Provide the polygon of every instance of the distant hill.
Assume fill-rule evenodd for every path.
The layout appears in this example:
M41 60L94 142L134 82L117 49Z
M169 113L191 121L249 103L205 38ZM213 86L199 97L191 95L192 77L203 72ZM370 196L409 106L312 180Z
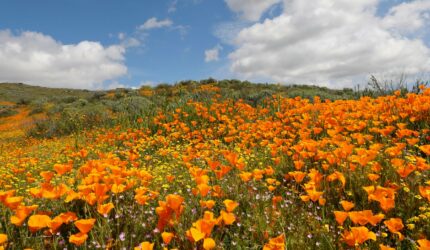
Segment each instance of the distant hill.
M93 95L93 91L61 88L49 88L45 87L33 86L21 83L0 83L0 101L4 101L18 103L28 103L34 100L44 98L49 98L57 96L74 96L80 98L88 98Z
M257 95L263 92L282 94L292 97L300 96L306 98L312 98L319 95L322 99L349 99L355 96L351 89L335 90L324 87L303 85L285 85L253 83L247 81L231 80L223 80L217 81L211 78L199 81L180 81L173 85L163 84L154 87L144 86L142 88L154 90L155 94L162 94L168 93L173 94L179 90L187 89L188 90L195 88L203 84L214 84L223 90L224 93L241 93L240 97L243 97L243 94ZM138 92L138 90L124 89L120 89L99 91L95 91L78 89L54 88L35 86L22 83L0 83L0 102L11 102L19 104L27 104L36 100L45 99L55 102L55 99L65 99L69 98L78 99L90 99L95 96L104 96L109 93L123 93L124 91L129 94Z

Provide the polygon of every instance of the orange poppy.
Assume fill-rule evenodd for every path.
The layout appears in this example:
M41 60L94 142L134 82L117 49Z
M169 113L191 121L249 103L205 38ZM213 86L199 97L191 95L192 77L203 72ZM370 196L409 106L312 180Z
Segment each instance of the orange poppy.
M426 155L430 155L430 144L428 145L423 145L418 148L426 154Z
M168 245L170 243L174 236L174 234L170 232L164 232L161 234L164 244Z
M41 173L40 171L40 176L44 178L45 182L48 182L46 183L50 182L54 175L54 173L49 171L42 171Z
M391 219L384 221L384 223L387 227L390 232L398 235L400 240L403 240L404 238L404 237L400 232L404 227L402 220L399 218L391 218Z
M6 197L4 201L4 205L13 210L20 206L24 198L25 197L19 196L8 196L10 197Z
M204 208L212 209L216 203L214 200L208 200L206 201L200 201L200 205Z
M210 250L214 248L215 248L216 244L214 240L211 238L205 238L203 244L203 248L206 250Z
M428 200L429 202L430 200L430 186L419 186L419 191L421 195L422 196Z
M404 226L401 219L399 218L392 218L388 220L383 221L385 222L384 223L387 227L391 233L396 233L403 229L404 227Z
M99 213L105 216L114 208L114 206L112 202L109 202L109 203L101 205L98 205L97 209L98 213Z
M250 181L252 177L252 173L248 172L241 172L239 175L239 176L242 180L242 181L246 182Z
M355 204L351 202L347 201L343 200L345 201L341 201L340 203L344 210L348 212L349 211L353 208L354 208Z
M8 238L6 234L0 234L0 245L1 245L7 242L8 240Z
M230 225L234 223L236 219L235 215L234 214L229 212L221 211L220 214L221 212L220 218L223 222L226 225Z
M369 231L366 227L360 226L362 227L351 227L351 231L345 231L342 235L342 237L346 244L350 246L356 246L357 244L361 244L368 240L371 240L376 241L376 234L371 231Z
M419 239L421 240L417 240L417 244L418 242L419 248L417 249L422 250L429 250L430 248L430 241L426 239Z
M139 246L134 248L134 250L153 250L154 244L155 243L152 243L145 241L146 242L142 242Z
M299 171L295 171L287 173L294 178L294 179L297 183L301 183L306 176L306 173Z
M274 238L271 238L269 241L269 242L264 245L263 250L284 250L285 248L285 236L286 235L282 234Z
M374 226L378 224L385 216L386 215L382 214L373 215L373 212L370 210L365 210L361 211L353 211L348 213L349 217L354 224L358 224L362 226L367 225L365 224L369 223Z
M77 246L81 246L87 239L88 237L89 236L85 233L79 232L81 233L74 234L69 236L69 242Z
M239 203L236 202L232 200L227 199L223 201L224 204L226 208L227 212L233 212L239 204Z
M112 193L116 194L124 192L126 188L126 186L122 184L113 184L111 188Z
M182 196L173 194L170 194L166 196L166 200L168 207L169 207L174 210L177 211L179 210L184 200L184 198Z
M10 221L11 219L11 223L17 226L21 226L25 220L32 212L38 208L38 205L33 205L31 206L20 206L16 209L15 210L15 215L11 216Z
M193 227L193 228L190 229L190 233L192 238L194 242L198 242L199 241L205 237L205 234L199 230Z
M367 176L369 180L374 182L378 180L380 177L380 175L376 174L368 174Z
M336 222L340 225L343 225L344 222L347 218L348 217L348 213L347 212L339 211L334 211L335 218Z
M327 175L327 180L328 182L332 182L336 180L340 181L342 183L342 187L345 187L346 181L346 179L343 174L337 171L333 172L335 173L329 175L328 177Z
M89 232L93 228L94 224L96 221L97 220L92 218L90 219L81 219L74 222L75 226L78 228L81 233L85 234Z
M59 174L60 176L65 174L66 173L71 171L73 166L72 164L55 164L53 168L55 168L53 169L57 172L58 176Z
M211 186L207 185L206 183L202 183L197 186L197 188L201 196L203 197L207 196L210 190L211 190Z
M368 200L374 200L378 202L379 202L381 208L386 212L390 210L395 207L395 190L392 188L387 188L379 186L376 187L372 186L363 187L363 188L368 194Z
M35 232L46 227L48 227L51 221L51 219L49 216L45 215L31 215L28 221L28 225L29 229L31 232Z

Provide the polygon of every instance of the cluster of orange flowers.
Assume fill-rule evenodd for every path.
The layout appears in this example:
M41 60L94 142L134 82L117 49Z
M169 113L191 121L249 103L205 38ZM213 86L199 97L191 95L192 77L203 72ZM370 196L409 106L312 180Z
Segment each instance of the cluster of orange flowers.
M190 101L169 112L160 111L155 117L138 119L139 128L121 127L84 132L85 145L63 147L48 161L41 156L33 157L21 147L12 157L0 156L4 167L0 169L0 204L8 228L0 228L0 249L9 246L29 247L28 242L14 236L14 230L26 235L43 245L76 246L115 248L123 246L145 249L162 248L171 249L195 247L199 249L234 248L238 243L243 248L259 246L266 250L285 248L287 244L321 244L317 237L330 239L325 243L337 248L362 247L393 249L396 245L408 248L429 249L430 240L430 89L423 89L421 94L393 95L374 99L367 97L358 100L322 101L317 97L312 100L274 96L255 108L243 101L223 100L217 94L207 102ZM313 223L316 229L303 237L297 233L305 224L292 225L289 220L297 221L300 217ZM219 89L209 85L204 88L216 93ZM299 218L287 217L290 212Z

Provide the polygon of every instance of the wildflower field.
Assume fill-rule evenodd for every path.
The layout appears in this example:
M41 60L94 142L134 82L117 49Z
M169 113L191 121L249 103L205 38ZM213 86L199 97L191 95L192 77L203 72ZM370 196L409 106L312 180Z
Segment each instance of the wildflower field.
M217 85L205 84L196 89L200 98L183 98L174 105L156 106L148 113L110 127L93 127L55 138L27 137L25 131L32 127L29 111L22 107L13 115L0 120L0 249L265 249L430 249L430 90L422 87L420 93L402 93L398 91L391 95L331 101L316 97L312 99L271 94L258 103L222 96ZM151 90L147 90L141 96L152 96Z

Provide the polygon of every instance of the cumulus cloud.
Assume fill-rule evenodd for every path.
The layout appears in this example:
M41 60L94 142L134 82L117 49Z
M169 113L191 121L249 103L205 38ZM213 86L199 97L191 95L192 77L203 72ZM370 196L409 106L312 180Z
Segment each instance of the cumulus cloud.
M211 49L205 50L205 62L219 61L219 53L222 48L220 45L218 45Z
M228 6L231 10L240 14L243 19L251 21L258 21L263 13L275 4L281 2L281 0L225 0Z
M171 26L173 23L170 19L159 20L155 17L153 17L149 19L144 23L137 28L142 31L154 29L160 28L167 27Z
M0 31L0 82L22 82L44 86L55 87L84 88L89 89L102 88L105 81L112 80L126 74L127 68L124 63L124 58L125 48L120 45L103 46L99 42L83 41L76 44L63 44L49 36L41 33L28 31L14 34L8 30Z
M356 84L352 80L374 74L382 74L386 75L404 73L409 75L424 72L430 72L430 50L420 38L401 35L403 27L413 24L415 31L426 28L425 22L429 8L429 1L414 1L393 6L384 17L376 16L379 0L316 0L312 1L292 0L284 0L282 12L279 16L256 23L242 29L234 38L235 50L229 55L232 71L246 78L266 78L281 82L312 83L324 83L332 87L337 87ZM405 20L404 13L408 13L414 20Z
M430 20L430 0L418 0L411 2L405 2L398 5L390 9L388 14L384 17L382 23L383 27L391 29L397 31L401 33L406 34L412 33L423 28L429 24Z

